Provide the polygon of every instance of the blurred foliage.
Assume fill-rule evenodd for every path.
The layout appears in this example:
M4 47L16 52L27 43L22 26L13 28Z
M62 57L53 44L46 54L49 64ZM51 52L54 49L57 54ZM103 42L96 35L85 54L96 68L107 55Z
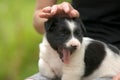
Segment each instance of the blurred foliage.
M38 55L39 51L38 46L41 41L42 37L42 35L38 34L35 30L32 23L34 10L35 6L35 0L0 0L0 80L23 80L27 77L37 72L38 72L38 64L37 66L38 60ZM64 0L59 0L59 2L66 1ZM68 1L70 0L65 0Z
M0 80L24 80L24 78L38 71L37 67L38 53L38 44L40 43L41 39L41 35L37 34L32 24L34 8L35 4L35 1L33 0L4 0L2 1L0 0Z
M71 2L71 0L59 0L56 2L60 3L66 1L67 2Z

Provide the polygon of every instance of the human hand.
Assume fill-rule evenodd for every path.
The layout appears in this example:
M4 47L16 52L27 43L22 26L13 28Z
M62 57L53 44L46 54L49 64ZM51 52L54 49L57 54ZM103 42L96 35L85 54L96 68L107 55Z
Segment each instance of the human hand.
M56 16L63 16L72 18L75 17L79 17L79 12L73 8L71 4L67 2L63 2L63 3L51 6L50 6L43 8L39 14L40 17L43 18L47 18L47 19L55 15Z
M112 80L120 80L120 73L118 74L112 78L114 79Z

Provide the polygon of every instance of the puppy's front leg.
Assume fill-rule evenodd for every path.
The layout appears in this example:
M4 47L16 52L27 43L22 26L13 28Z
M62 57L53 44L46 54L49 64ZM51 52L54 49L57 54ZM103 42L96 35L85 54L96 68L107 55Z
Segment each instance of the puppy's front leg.
M42 75L48 78L53 79L55 76L54 72L53 72L48 63L43 60L45 59L40 58L39 61L39 67L41 75Z
M62 80L81 80L82 77L84 73L84 66L83 65L81 66L77 65L77 66L72 64L70 65L64 65L63 70Z

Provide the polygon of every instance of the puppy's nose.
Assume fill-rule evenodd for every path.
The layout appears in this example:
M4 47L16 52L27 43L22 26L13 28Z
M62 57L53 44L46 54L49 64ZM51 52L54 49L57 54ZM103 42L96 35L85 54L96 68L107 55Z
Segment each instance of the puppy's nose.
M77 46L75 45L71 45L71 49L70 47L71 52L74 52L77 48Z
M75 50L76 48L77 50L77 45L71 45L71 48Z

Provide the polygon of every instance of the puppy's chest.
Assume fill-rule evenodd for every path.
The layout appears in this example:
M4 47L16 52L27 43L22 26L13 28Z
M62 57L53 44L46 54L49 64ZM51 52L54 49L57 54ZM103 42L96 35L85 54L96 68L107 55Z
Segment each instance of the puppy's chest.
M51 67L52 71L57 75L61 76L62 74L62 62L59 58L57 54L57 56L52 55L49 57L53 59L49 59L48 62Z
M63 64L57 52L54 50L48 45L45 45L44 43L40 45L41 51L40 57L44 59L47 63L53 72L57 75L61 75L62 73L62 64Z

